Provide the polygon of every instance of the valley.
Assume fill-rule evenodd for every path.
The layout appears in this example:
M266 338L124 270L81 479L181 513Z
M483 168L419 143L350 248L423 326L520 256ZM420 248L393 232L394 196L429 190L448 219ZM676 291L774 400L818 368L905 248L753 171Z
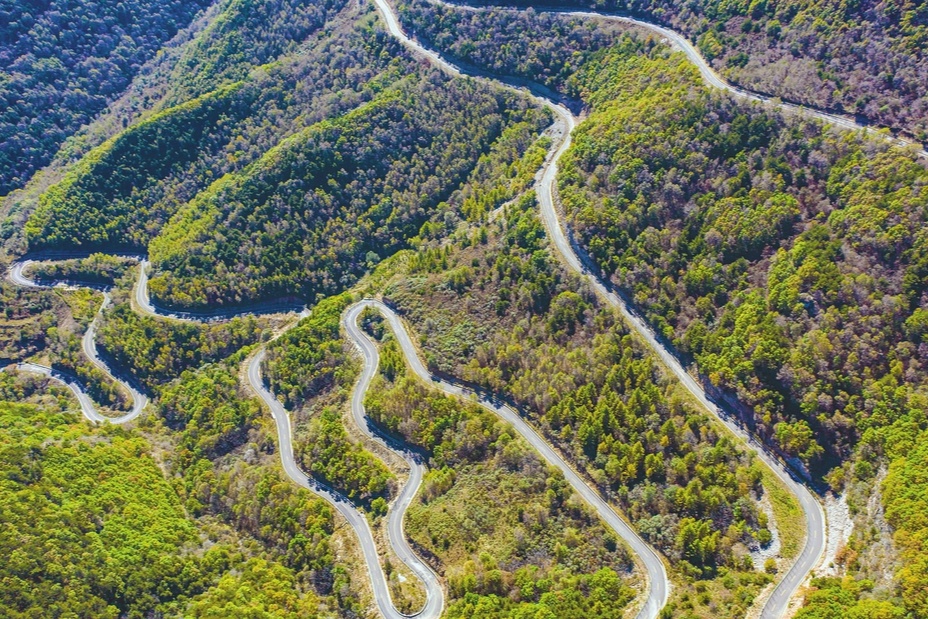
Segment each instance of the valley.
M166 616L215 616L230 591L252 578L263 616L286 616L269 600L288 588L287 612L333 617L815 617L831 603L856 616L919 617L925 572L917 554L924 528L912 516L926 484L914 474L923 432L921 218L928 200L924 151L910 130L894 136L871 128L870 121L780 101L730 84L684 35L637 16L566 7L522 9L376 0L319 8L303 31L276 25L257 65L228 54L243 23L271 17L234 1L185 48L162 93L160 108L77 157L51 186L14 192L4 200L5 315L10 324L44 324L9 341L0 394L30 415L65 410L74 397L93 437L111 423L157 460L187 536L164 555L201 575L170 590L140 594ZM828 534L823 494L869 483L878 467L887 480L874 487L896 537L896 572L886 580L870 580L871 544L857 526L831 560L845 579L818 576ZM83 594L117 617L142 597L111 597L112 587L94 585ZM475 505L472 488L494 478L504 499L494 506ZM544 52L528 20L558 25L547 34L568 53ZM475 23L501 46L474 45L462 34ZM861 379L824 369L828 338L842 365ZM517 64L510 49L532 49Z

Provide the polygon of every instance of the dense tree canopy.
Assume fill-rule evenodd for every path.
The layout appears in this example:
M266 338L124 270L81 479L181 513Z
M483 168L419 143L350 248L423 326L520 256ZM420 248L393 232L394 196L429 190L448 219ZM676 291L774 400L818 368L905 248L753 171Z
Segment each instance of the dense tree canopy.
M130 0L118 3L89 0L8 0L0 8L0 110L0 197L24 184L34 172L49 162L63 140L94 117L113 97L123 91L144 63L201 10L209 5L208 0Z
M924 143L928 137L928 6L916 0L904 0L899 2L824 0L686 0L582 0L575 2L546 1L542 4L585 6L631 14L668 25L692 39L717 71L742 86L785 99L857 116L870 123L902 130ZM485 29L461 50L469 54L490 36ZM429 31L441 25L439 19L418 23ZM500 41L496 48L505 55L509 48ZM529 32L518 28L507 31L508 35ZM523 0L510 3L523 6L537 4Z
M322 119L350 109L371 98L375 91L398 77L391 60L396 54L395 44L365 19L333 32L321 32L309 40L310 53L291 56L243 76L241 81L229 83L191 100L180 99L177 104L136 123L86 154L63 178L40 196L38 209L25 226L27 239L31 248L51 247L56 248L129 246L142 249L180 207L223 175L242 169L287 136Z
M411 505L405 528L412 540L429 554L442 557L451 597L449 616L470 616L494 609L488 616L621 617L634 594L622 577L633 567L628 551L598 520L588 506L578 501L559 471L547 468L536 454L506 424L482 407L439 393L407 373L404 357L376 313L364 316L364 327L382 339L379 373L367 393L364 404L371 419L392 434L428 453L431 467L418 503Z
M657 55L629 57L619 49L601 53L576 76L594 110L563 159L558 191L580 241L603 273L630 297L661 335L692 359L706 378L762 436L823 474L842 460L849 464L833 471L827 479L840 488L853 470L854 479L872 479L879 466L912 442L926 420L923 324L925 284L923 263L924 219L928 202L928 172L910 153L862 136L841 135L811 120L781 117L759 106L740 103L704 90L696 74L678 58ZM888 513L894 509L894 495L883 497ZM923 588L924 574L911 576Z
M350 114L308 128L281 143L242 173L221 179L181 210L150 245L152 262L162 272L151 279L151 294L169 303L192 306L239 302L290 294L313 300L318 293L338 292L366 269L366 254L390 255L416 234L443 197L456 188L509 123L532 119L540 123L545 117L516 98L469 81L449 80L436 71L409 77Z
M360 7L335 1L227 0L181 53L157 100L132 103L149 113L85 155L47 188L25 230L30 248L148 248L157 268L150 287L159 300L190 308L295 296L316 303L310 316L269 345L265 376L293 413L297 458L303 469L370 508L376 526L396 477L356 439L343 413L358 368L338 330L350 287L393 253L363 284L363 292L384 292L414 326L431 371L451 373L510 399L672 563L680 581L667 612L688 617L741 617L771 577L749 558L779 532L785 557L799 549L799 511L757 463L688 400L621 323L550 251L530 187L551 140L537 137L550 117L522 99L474 80L450 78L417 63ZM494 71L536 80L587 105L590 113L560 165L559 194L579 243L646 318L765 439L821 474L836 487L877 481L888 463L883 502L903 566L889 594L854 570L858 541L838 561L850 577L814 580L801 618L921 616L926 610L924 435L928 403L924 367L928 346L928 172L906 152L706 91L695 69L653 38L574 18L509 12L465 12L414 0L400 7L403 22L422 41ZM159 447L131 431L86 429L45 409L0 406L0 478L16 501L5 519L9 586L0 597L13 617L42 597L75 616L178 615L202 617L358 613L363 610L338 551L333 510L280 475L273 437L257 403L240 385L239 367L267 324L250 318L202 326L141 317L122 301L127 264L97 256L36 268L41 276L117 284L117 301L98 331L102 352L154 394L158 421L144 423ZM482 409L441 396L411 378L384 325L367 315L368 326L382 341L381 371L365 403L376 424L426 453L432 467L406 528L422 555L446 571L450 617L616 617L631 598L626 551L504 424ZM916 3L652 1L601 5L655 17L687 32L722 72L747 85L825 107L836 107L924 136L924 9ZM0 55L13 59L14 73L0 75L0 99L14 97L0 123L1 156L20 157L0 175L0 189L20 185L105 98L115 96L162 40L184 25L201 5L141 7L131 15L65 16L51 1L29 8L12 2L0 16ZM2 357L36 354L77 375L98 403L118 408L125 395L82 356L79 335L99 307L99 294L88 291L25 292L2 285ZM0 398L31 399L47 382L0 375ZM31 119L12 145L3 131ZM4 240L17 233L9 217L0 229ZM98 41L89 44L82 27L97 28ZM146 488L134 495L124 489L141 478ZM44 402L68 402L53 388ZM36 92L50 105L38 117Z
M196 368L204 363L221 360L239 349L258 340L261 334L260 326L252 315L226 322L203 325L190 322L179 323L139 314L127 304L118 304L107 312L98 332L98 340L103 351L115 365L136 378L150 390L157 391L160 386L172 380L189 368Z
M735 392L754 412L752 419L787 452L813 463L826 451L844 458L866 428L891 424L900 413L899 402L916 396L897 390L900 382L921 386L918 321L922 287L918 281L922 221L928 199L928 173L908 155L879 143L845 139L810 121L780 118L754 106L740 105L704 92L690 72L655 59L621 60L606 54L585 73L596 113L578 132L559 181L564 204L592 258L630 294L662 334L694 358L713 384ZM667 80L642 80L658 70L668 71Z
M510 397L570 459L587 472L601 490L619 504L644 537L672 558L675 567L690 577L710 582L718 602L713 608L731 617L742 616L747 604L770 576L740 571L749 564L746 546L766 544L770 539L768 515L757 508L756 497L764 493L761 470L733 442L678 395L611 312L600 305L591 292L568 275L550 254L541 222L536 218L532 193L505 206L503 215L489 224L477 222L456 232L451 242L427 244L405 260L404 270L386 287L386 295L415 327L432 370L449 372ZM459 412L439 399L427 406L405 404L416 392L406 378L397 378L397 386L382 397L371 394L369 412L390 428L431 450L436 461L456 461L480 445L471 438L459 445L451 441ZM462 269L469 271L465 279L450 276ZM782 511L778 517L795 518L796 512ZM466 436L487 435L474 428Z
M113 429L93 431L71 414L0 402L0 480L4 526L0 532L0 547L3 557L0 615L17 618L33 617L38 609L79 617L118 617L130 613L150 613L163 603L204 589L201 559L180 553L183 547L196 541L196 529L186 518L176 495L149 454L146 442L138 437Z

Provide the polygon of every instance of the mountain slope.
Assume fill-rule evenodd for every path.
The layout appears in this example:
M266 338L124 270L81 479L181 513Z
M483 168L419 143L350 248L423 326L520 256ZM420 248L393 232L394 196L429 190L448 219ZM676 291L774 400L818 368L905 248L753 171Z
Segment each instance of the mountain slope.
M4 110L0 120L0 197L23 185L33 173L49 162L62 141L106 106L109 100L123 91L144 63L149 59L199 12L210 4L208 0L170 1L135 0L118 3L90 1L45 0L38 2L12 0L3 4L0 26L0 109Z
M242 302L277 296L292 295L312 299L315 294L336 292L367 268L366 263L392 253L416 234L443 198L450 194L508 126L528 120L525 130L539 131L545 116L515 99L471 82L454 81L435 73L410 76L371 102L342 117L310 127L286 140L240 174L223 178L181 210L150 245L152 263L164 273L151 279L152 294L167 303L185 306Z
M477 2L469 4L590 8L629 14L669 26L692 40L723 76L748 89L798 103L859 117L863 121L903 132L924 143L928 140L928 17L928 5L912 0L899 2L824 0L765 0L756 2L708 0L607 0L568 2L515 0L511 2ZM423 0L403 3L418 31L442 45L462 35L474 16L455 16L449 10ZM498 36L493 44L485 31L477 36L466 35L465 57L482 49L499 56L512 52ZM456 32L441 22L462 22L463 29ZM524 27L525 17L505 18ZM440 29L444 29L441 39L435 39Z

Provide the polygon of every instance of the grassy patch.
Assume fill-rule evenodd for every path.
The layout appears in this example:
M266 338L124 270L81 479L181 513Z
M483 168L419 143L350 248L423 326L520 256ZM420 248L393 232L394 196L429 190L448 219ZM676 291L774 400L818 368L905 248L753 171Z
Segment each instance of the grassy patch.
M770 499L781 541L781 553L784 558L791 560L797 555L807 534L804 515L796 499L779 478L766 467L763 467L763 483Z

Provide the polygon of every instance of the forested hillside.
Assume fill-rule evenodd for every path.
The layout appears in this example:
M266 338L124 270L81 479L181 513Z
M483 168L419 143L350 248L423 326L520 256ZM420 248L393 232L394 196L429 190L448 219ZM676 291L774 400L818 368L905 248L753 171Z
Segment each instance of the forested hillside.
M839 489L855 480L873 480L878 469L910 449L925 421L925 377L921 326L924 312L923 219L928 198L928 172L909 155L876 142L835 135L815 122L785 118L705 92L691 70L655 58L625 59L607 52L579 75L588 86L594 111L565 158L559 182L563 204L594 261L633 299L660 333L695 361L709 383L736 397L741 412L761 435L822 473ZM924 612L918 597L901 590L909 612ZM927 582L922 568L910 564L906 578ZM899 530L897 540L905 548L913 531ZM894 513L895 494L884 496L887 513ZM665 79L653 80L657 71L665 71Z
M127 246L142 249L179 208L224 175L242 169L291 134L321 120L345 112L371 99L376 92L402 74L402 63L391 61L397 51L393 43L375 30L369 19L358 23L358 15L346 15L349 19L332 32L322 32L308 40L312 53L289 56L277 63L252 72L242 79L152 115L89 152L65 177L41 195L39 208L25 227L30 248L87 246L104 248ZM247 73L248 63L238 63L238 73Z
M379 319L365 318L366 327L383 342L380 376L371 386L365 404L372 420L391 434L426 452L432 469L407 518L405 527L420 553L448 578L451 596L449 612L452 617L491 616L516 619L528 612L540 617L620 617L633 594L625 578L633 566L626 550L572 495L562 477L549 469L501 422L482 409L433 392L410 378L405 378L405 362ZM321 301L310 316L270 345L265 372L278 393L284 394L296 421L296 449L303 469L369 507L377 523L385 504L376 498L371 501L371 488L381 481L381 463L337 435L352 427L337 410L344 408L356 375L339 332L339 319L351 299L347 294ZM486 492L492 492L496 500L487 503Z
M154 266L162 272L150 281L153 296L178 306L216 305L292 294L306 299L340 290L381 257L400 249L432 215L435 208L459 183L508 126L520 123L523 131L538 131L545 116L512 97L469 82L451 81L437 73L409 77L378 96L375 100L342 117L307 128L270 151L241 174L223 178L179 212L149 247Z
M916 0L904 0L899 2L824 0L762 0L758 1L680 0L600 0L569 2L515 0L503 3L482 0L473 4L526 7L540 5L581 8L586 7L629 14L667 25L688 36L721 74L743 87L773 96L858 117L870 123L902 131L922 142L928 141L928 6ZM441 8L427 8L423 0L415 0L419 12L440 14Z
M62 250L98 251L89 258L34 265L32 276L113 286L95 340L113 372L136 381L152 402L129 430L79 422L71 392L12 369L0 373L0 480L6 517L0 535L0 616L34 617L37 608L77 617L364 617L376 612L357 537L333 507L293 482L280 468L283 436L251 390L245 365L266 347L262 376L290 413L295 464L366 513L397 608L410 612L423 600L417 579L389 548L388 508L408 476L401 459L357 429L348 405L360 365L339 324L347 307L363 296L380 296L403 315L431 372L470 383L513 405L666 560L673 587L663 615L691 619L739 619L755 612L805 543L803 510L778 479L694 400L622 318L560 260L542 225L533 184L558 133L544 109L508 89L440 72L388 35L370 4L330 0L221 0L215 6L12 2L0 6L0 194L27 185L2 206L3 255ZM706 89L696 68L647 31L584 18L523 11L467 11L422 0L404 0L398 10L410 37L478 67L544 84L582 111L570 148L558 162L557 192L567 227L601 279L610 281L725 407L817 487L842 494L849 524L804 593L799 619L928 616L925 509L928 417L928 170L910 151ZM641 589L641 574L629 551L513 429L476 404L447 397L412 377L385 322L368 310L362 325L379 343L381 365L364 402L376 428L414 450L430 468L404 520L408 540L446 586L445 617L524 619L620 618ZM688 34L723 75L746 86L928 138L928 12L919 2L603 0L595 5L657 20ZM0 283L0 360L29 360L70 372L101 409L120 409L128 394L87 358L81 340L104 296L87 288L28 289ZM167 307L213 310L284 298L306 301L310 315L249 316L199 323L143 315L131 297L138 272L133 262L105 255L118 248L150 256L152 298ZM165 42L197 19L176 43Z
M222 12L190 45L186 46L170 77L170 93L166 100L167 104L180 103L213 90L223 84L245 78L253 67L259 67L297 52L315 32L332 22L333 18L350 4L344 0L320 0L313 2L298 0L226 0L221 8Z
M112 98L123 91L146 61L150 58L199 12L211 3L207 0L135 0L123 2L45 0L37 2L11 0L0 6L0 130L0 197L25 184L33 173L49 162L63 140L101 111Z
M399 15L407 29L428 45L480 67L484 67L497 74L525 77L575 98L579 98L579 91L571 86L571 77L597 50L617 42L628 29L608 22L596 23L587 18L577 18L554 14L519 11L469 11L426 0L403 0L397 3ZM545 37L530 36L535 30L551 34Z
M577 57L544 54L542 62L532 62L532 53L511 58L507 51L543 49L550 41L531 32L556 32L569 50L574 36L565 17L559 29L550 27L551 19L497 12L456 14L448 9L427 9L418 3L405 17L435 44L478 63L526 75L584 99L594 110L562 162L559 192L570 219L591 256L648 317L661 335L695 360L707 379L768 439L811 466L839 491L846 490L859 501L880 500L880 469L893 462L884 502L904 567L891 582L885 577L894 555L875 535L857 529L838 565L863 581L853 586L822 578L803 616L816 617L830 604L855 613L923 614L926 571L914 558L924 533L909 514L925 485L897 460L910 451L925 423L924 373L919 356L925 284L920 257L922 219L927 198L925 167L884 143L833 134L815 122L785 118L705 92L696 70L638 38L585 58L581 69L562 85L550 80ZM432 316L425 326L447 325L447 348L433 356L438 364L461 345L485 339L485 320L440 322ZM457 33L480 30L484 33L476 45ZM904 474L911 485L903 498L898 481ZM471 344L462 349L480 355L482 347ZM507 289L496 307L509 307ZM511 358L526 355L520 346Z
M126 303L120 303L107 313L99 331L98 341L110 360L129 375L133 376L150 391L158 392L162 386L179 376L184 370L220 360L240 349L259 340L261 335L261 326L252 315L223 323L204 325L188 323L173 324L153 317L139 315Z
M217 611L232 613L248 608L277 612L325 608L327 599L298 585L299 564L291 557L286 566L270 554L254 559L256 546L244 553L234 531L208 530L186 515L177 495L153 458L151 444L136 433L108 428L92 429L64 410L68 397L41 398L43 405L0 403L0 467L2 471L4 527L0 535L0 545L7 560L3 562L0 614L13 618L35 617L37 608L75 617L115 617L156 613L163 616L176 616L192 598L195 616L214 616ZM1 397L39 398L31 382L18 386L5 374L0 375ZM247 583L252 597L244 606L241 599L227 599L229 582ZM320 541L331 535L331 515L324 510L316 514L316 535ZM307 509L313 501L302 505L290 498L290 509ZM203 546L198 534L209 535L211 547ZM270 494L267 508L278 500ZM268 481L258 482L259 491Z
M494 616L506 619L527 616L579 619L584 617L621 618L635 594L624 578L633 567L628 551L599 523L587 506L576 501L560 473L547 468L519 437L486 410L432 391L407 374L404 359L376 314L366 318L367 328L383 341L380 378L372 384L364 404L371 418L392 433L425 450L433 467L421 498L410 510L406 528L412 540L429 554L441 557L453 599L448 611L448 617Z
M893 398L914 398L922 376L918 362L922 297L920 222L928 199L926 170L907 155L877 143L844 140L811 122L787 120L713 96L692 96L695 86L681 71L672 79L634 91L636 78L629 65L605 57L588 71L596 113L576 137L576 148L566 157L560 183L564 203L593 258L631 294L664 335L695 358L714 384L737 392L784 449L814 464L827 448L832 456L845 457L867 429L890 425L908 408ZM906 382L915 390L907 396L897 388ZM655 67L644 60L641 71L652 75ZM697 156L677 156L681 144ZM821 444L812 441L807 423L813 426ZM675 90L691 96L670 96ZM612 154L606 163L599 153Z
M471 82L452 81L437 74L415 73L391 86L398 76L396 64L385 60L381 51L397 52L365 20L364 25L334 33L330 38L350 47L335 58L319 55L220 89L149 118L92 151L58 184L48 190L25 228L30 247L149 247L158 274L151 280L151 294L165 303L187 307L239 303L277 296L312 297L339 291L376 260L403 246L497 139L525 141L513 133L536 132L545 124L545 116L512 97ZM286 86L290 80L316 77L306 82L302 103L317 111L306 114ZM361 67L350 82L325 69L324 63ZM290 117L290 134L264 121L273 117L276 124ZM278 217L285 225L267 225ZM357 109L338 117L352 104ZM320 253L323 238L328 248Z
M769 515L758 508L756 498L771 492L782 535L795 536L795 508L773 484L766 491L761 469L667 383L610 310L603 308L589 290L567 275L548 250L542 226L535 216L532 194L508 205L492 225L477 225L457 231L451 244L427 244L405 260L407 267L394 277L384 292L417 330L431 369L449 372L512 398L554 444L558 445L604 493L620 505L643 536L666 554L683 577L701 582L700 589L712 591L716 616L741 617L769 575L753 572L749 547L770 543ZM694 589L683 587L675 593L677 608L693 608ZM399 426L403 433L429 428L415 417ZM416 434L414 440L431 440Z

